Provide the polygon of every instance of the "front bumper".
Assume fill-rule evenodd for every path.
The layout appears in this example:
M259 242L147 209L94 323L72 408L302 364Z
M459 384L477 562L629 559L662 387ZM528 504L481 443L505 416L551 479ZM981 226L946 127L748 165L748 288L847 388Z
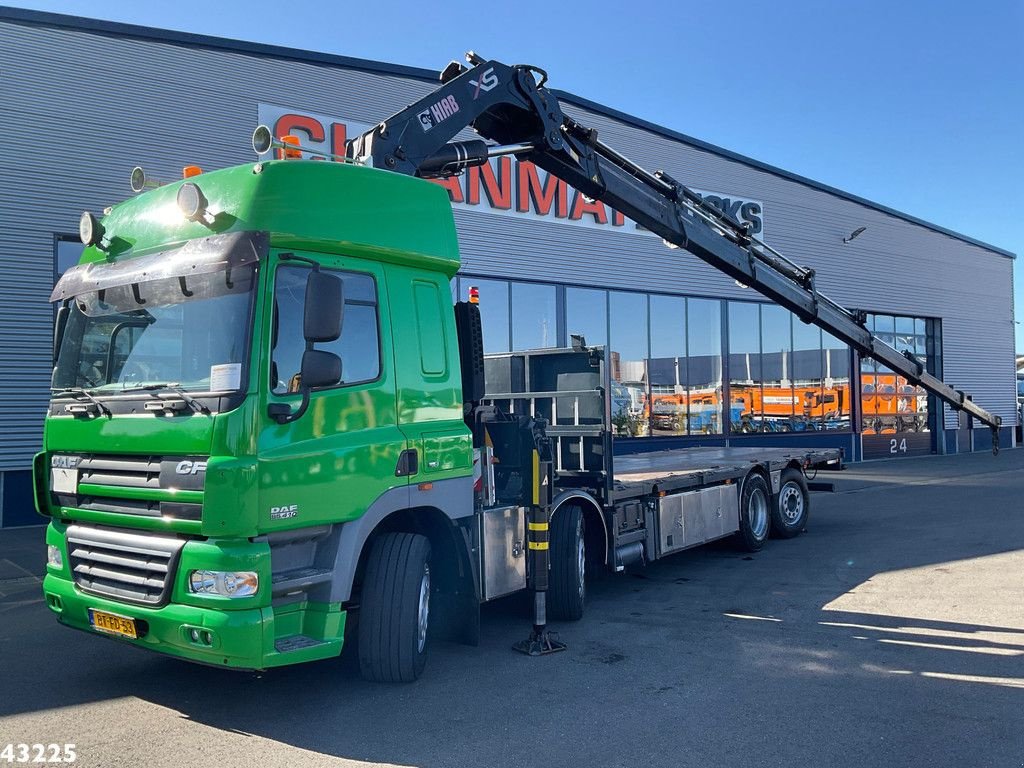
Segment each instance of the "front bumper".
M116 638L135 646L147 648L188 660L221 666L244 669L260 669L273 665L267 657L280 654L273 654L273 609L259 608L228 611L172 603L158 608L153 608L127 604L83 593L71 581L49 573L44 579L43 588L47 603L62 624L88 632ZM135 619L141 637L134 640L120 637L95 629L90 622L89 608ZM209 646L191 640L190 629L203 629L209 631L212 641ZM269 654L264 640L269 628Z
M181 547L179 559L172 561L162 602L148 605L100 593L104 590L77 583L71 573L75 564L69 556L68 540L75 528L53 520L47 530L47 542L61 553L62 563L48 566L42 589L48 606L65 625L187 660L228 668L259 669L337 656L341 650L346 614L341 605L300 601L272 606L269 594L271 584L270 551L267 543L222 539L189 540ZM230 598L195 595L188 590L188 572L198 570L257 571L261 590L251 597ZM90 621L90 609L134 620L138 637L133 639L96 629ZM127 542L136 546L140 540L136 535ZM76 548L84 540L76 533Z

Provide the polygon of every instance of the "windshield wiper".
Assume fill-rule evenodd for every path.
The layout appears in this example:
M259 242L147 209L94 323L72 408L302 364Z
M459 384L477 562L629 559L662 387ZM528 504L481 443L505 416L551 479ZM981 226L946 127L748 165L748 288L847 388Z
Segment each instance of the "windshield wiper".
M72 387L68 388L51 389L51 397L58 397L64 395L70 395L76 400L82 397L89 401L96 406L99 412L109 417L113 415L110 409L101 401L83 388L77 387Z
M210 409L205 405L197 400L193 397L177 383L162 383L160 384L149 384L132 387L127 387L122 390L123 392L138 391L168 391L176 393L193 411L207 415L211 413Z

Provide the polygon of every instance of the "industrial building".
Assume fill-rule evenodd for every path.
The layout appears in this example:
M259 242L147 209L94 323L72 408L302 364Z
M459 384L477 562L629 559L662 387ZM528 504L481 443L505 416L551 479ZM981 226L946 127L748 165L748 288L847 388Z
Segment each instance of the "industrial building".
M794 445L843 447L849 460L990 449L991 435L871 360L861 360L844 344L649 233L530 165L505 156L444 182L453 204L464 262L452 295L464 297L470 285L479 287L488 353L585 343L608 345L613 376L617 453L694 445ZM18 149L9 152L8 180L0 190L0 258L5 272L0 305L0 527L35 524L29 466L41 444L42 423L49 392L54 310L47 300L55 279L78 259L82 246L75 229L82 210L97 213L130 195L129 171L139 164L153 180L179 179L185 164L212 169L254 160L248 138L256 124L267 124L277 135L294 134L326 156L344 152L344 141L434 89L438 74L431 70L18 9L0 8L0 111ZM650 169L663 169L736 217L794 261L817 270L819 290L841 303L868 312L868 328L1003 418L1002 445L1013 445L1017 417L1013 325L1013 254L959 233L570 94L559 92L566 112L597 129L604 140Z

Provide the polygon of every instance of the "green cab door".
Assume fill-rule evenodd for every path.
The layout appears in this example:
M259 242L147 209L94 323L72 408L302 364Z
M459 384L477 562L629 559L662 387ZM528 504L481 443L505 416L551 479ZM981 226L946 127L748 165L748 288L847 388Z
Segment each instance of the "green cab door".
M361 516L376 499L388 491L407 493L408 478L396 476L396 467L408 441L398 425L391 313L382 264L338 255L295 253L318 261L322 270L343 280L344 311L340 335L336 340L316 344L314 348L338 355L341 360L341 379L337 384L311 391L307 411L295 421L280 425L266 413L269 403L285 403L297 410L301 401L299 368L306 343L303 334L306 280L312 265L274 255L263 308L265 330L260 374L263 378L257 447L260 496L259 530L268 531L353 520Z

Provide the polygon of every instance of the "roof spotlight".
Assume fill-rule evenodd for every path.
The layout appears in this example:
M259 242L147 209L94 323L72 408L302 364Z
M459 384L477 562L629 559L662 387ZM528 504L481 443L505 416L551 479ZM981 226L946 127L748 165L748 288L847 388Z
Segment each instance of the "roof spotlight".
M152 189L157 188L163 185L162 181L148 177L141 166L136 166L131 170L130 183L131 189L135 192L141 192L147 189Z
M199 221L205 219L208 201L196 183L189 182L184 184L179 188L176 199L177 204L185 218L191 221Z
M86 246L98 244L102 239L105 231L103 226L97 218L90 212L86 211L81 214L79 225L79 231L81 242Z

